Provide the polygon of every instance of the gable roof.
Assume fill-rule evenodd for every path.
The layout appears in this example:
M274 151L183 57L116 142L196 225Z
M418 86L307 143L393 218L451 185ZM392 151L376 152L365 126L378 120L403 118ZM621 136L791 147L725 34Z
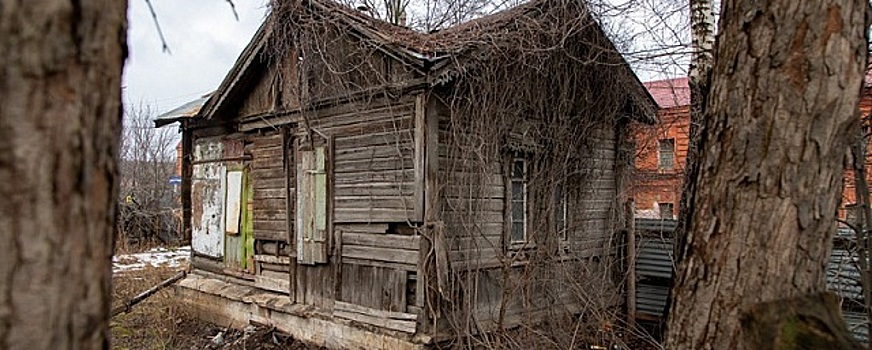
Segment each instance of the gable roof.
M509 30L507 26L516 25L521 21L532 19L543 12L541 7L553 0L533 0L503 11L431 33L421 33L406 27L391 24L372 17L331 0L303 0L303 7L324 20L340 21L363 38L377 44L378 49L430 76L430 84L437 85L453 80L464 67L457 62L459 57L486 46L483 37L496 37ZM272 32L271 22L269 17L260 27L214 94L205 103L198 116L210 119L222 103L244 83L254 75L252 71ZM616 54L621 61L616 68L633 80L629 88L637 118L652 124L656 110L656 102L645 88L595 20L590 16L586 16L596 30L596 34L607 41L605 49Z

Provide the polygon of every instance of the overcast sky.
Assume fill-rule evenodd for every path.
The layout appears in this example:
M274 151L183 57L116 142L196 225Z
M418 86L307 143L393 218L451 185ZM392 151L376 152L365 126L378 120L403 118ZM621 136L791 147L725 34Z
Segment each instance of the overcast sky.
M264 19L267 0L233 0L240 18L237 22L227 0L151 0L171 52L163 52L159 36L145 0L130 0L128 43L130 51L124 73L124 102L128 104L142 104L150 106L155 116L215 90ZM618 28L617 36L627 38L638 49L646 49L650 46L665 46L674 41L675 27L680 34L686 31L686 20L683 8L670 9L655 1L655 6L649 9L634 5L631 12L603 13L607 27ZM641 79L645 81L684 74L686 56L666 55L658 58L640 60L628 57ZM631 3L635 0L605 0L614 4ZM667 17L657 16L656 12L668 13ZM685 23L681 25L663 25L663 23ZM656 51L653 56L658 57L662 52ZM628 46L622 49L632 51ZM655 19L653 26L648 23ZM628 6L615 6L622 9Z
M129 0L129 17L128 43L130 51L124 74L124 102L132 104L142 103L151 106L158 113L162 113L216 89L264 18L267 0L234 0L240 21L235 19L228 3L224 0L151 0L161 27L169 45L171 53L163 53L161 42L145 0Z

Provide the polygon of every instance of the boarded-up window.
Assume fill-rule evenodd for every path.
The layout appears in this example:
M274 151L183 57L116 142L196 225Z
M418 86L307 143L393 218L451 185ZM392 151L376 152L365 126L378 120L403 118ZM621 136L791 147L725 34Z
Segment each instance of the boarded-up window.
M510 243L521 243L526 242L527 238L526 225L527 183L527 167L526 160L522 158L514 158L511 165L511 224Z
M327 263L328 224L327 191L328 180L327 175L327 149L324 145L314 147L301 147L299 153L297 199L297 252L298 262L306 264Z
M674 169L674 158L675 150L674 143L675 145L674 139L670 138L671 139L663 139L659 140L658 155L658 161L659 169L664 170L670 170Z
M674 205L673 203L658 203L659 211L659 215L661 219L673 219Z

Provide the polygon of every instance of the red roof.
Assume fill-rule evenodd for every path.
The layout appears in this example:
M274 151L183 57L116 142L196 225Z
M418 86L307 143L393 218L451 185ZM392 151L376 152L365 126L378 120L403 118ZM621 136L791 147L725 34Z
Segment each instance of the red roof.
M659 108L663 109L690 105L690 91L687 77L654 81L642 83L657 103ZM871 90L872 86L872 69L868 69L865 76L864 81L867 93Z
M681 106L685 106L690 104L690 93L687 76L686 77L671 79L647 82L643 84L657 103L660 108L669 108Z

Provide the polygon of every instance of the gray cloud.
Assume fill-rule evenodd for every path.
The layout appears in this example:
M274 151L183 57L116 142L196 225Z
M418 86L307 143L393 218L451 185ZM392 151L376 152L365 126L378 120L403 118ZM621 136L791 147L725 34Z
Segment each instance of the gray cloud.
M225 0L151 0L172 54L163 53L160 39L152 20L145 0L130 0L128 15L129 20L128 41L130 52L124 71L124 103L149 105L159 113L164 112L213 90L218 86L263 20L266 11L265 0L234 0L240 21L235 20L232 10Z

